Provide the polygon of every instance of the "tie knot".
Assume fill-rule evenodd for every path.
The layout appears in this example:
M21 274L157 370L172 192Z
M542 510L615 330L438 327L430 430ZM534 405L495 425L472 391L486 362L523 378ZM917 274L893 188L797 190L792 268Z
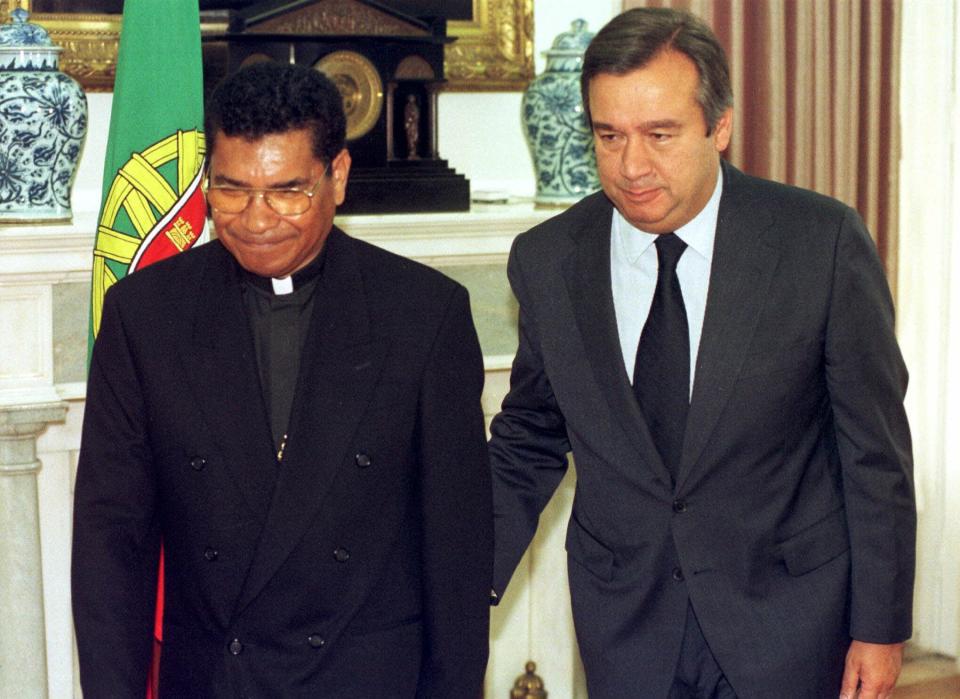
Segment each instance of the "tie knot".
M659 268L662 270L671 271L675 270L679 259L688 245L673 233L658 235L655 243L658 253Z

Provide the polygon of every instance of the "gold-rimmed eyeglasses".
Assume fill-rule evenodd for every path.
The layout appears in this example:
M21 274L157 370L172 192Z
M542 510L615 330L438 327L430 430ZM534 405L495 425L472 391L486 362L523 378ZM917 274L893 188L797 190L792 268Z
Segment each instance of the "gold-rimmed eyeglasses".
M210 208L226 214L238 214L246 210L254 196L260 196L275 213L282 216L292 216L305 213L312 206L312 198L317 192L329 168L325 168L316 183L308 189L272 189L211 185L208 180L204 188Z

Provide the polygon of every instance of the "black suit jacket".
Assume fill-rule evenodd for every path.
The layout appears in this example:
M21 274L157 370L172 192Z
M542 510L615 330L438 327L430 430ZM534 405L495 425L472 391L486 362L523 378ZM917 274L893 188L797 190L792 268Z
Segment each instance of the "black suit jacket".
M726 164L706 310L680 469L674 487L635 401L620 350L610 280L611 205L601 192L516 239L508 270L520 307L520 343L503 409L492 425L495 527L495 590L502 591L532 536L540 512L560 480L571 448L577 469L577 486L566 543L574 619L591 697L666 697L679 653L688 599L693 606L712 650L739 697L836 697L848 641L897 642L910 636L914 559L915 515L909 433L902 402L908 378L894 336L892 302L875 247L854 210L814 193L748 177Z
M165 608L160 696L448 697L481 688L488 648L488 596L492 561L491 498L480 397L483 381L482 360L465 289L438 273L332 230L296 391L287 447L282 464L276 463L235 261L217 241L125 278L108 292L90 374L76 492L73 556L73 600L83 689L87 697L143 696L150 655L158 553L161 537L165 553Z

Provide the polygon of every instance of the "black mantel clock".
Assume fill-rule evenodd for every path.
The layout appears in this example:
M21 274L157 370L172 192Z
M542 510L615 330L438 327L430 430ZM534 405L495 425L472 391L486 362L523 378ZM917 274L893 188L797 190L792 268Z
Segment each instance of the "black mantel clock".
M347 121L347 139L353 162L346 201L337 211L348 214L448 211L464 211L470 208L469 182L439 157L437 146L437 94L444 81L444 46L454 40L446 36L446 16L413 16L372 0L275 0L203 14L204 25L215 29L203 34L206 81L209 86L226 73L256 60L276 60L311 66L330 77L343 95ZM427 11L440 11L444 3L426 0ZM406 9L425 3L409 0L401 4Z

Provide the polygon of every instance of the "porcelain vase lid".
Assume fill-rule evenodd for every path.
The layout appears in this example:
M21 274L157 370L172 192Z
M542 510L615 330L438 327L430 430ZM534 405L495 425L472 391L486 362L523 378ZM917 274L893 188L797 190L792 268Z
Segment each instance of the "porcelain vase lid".
M39 25L28 21L29 13L20 7L11 11L11 21L0 26L0 47L29 47L56 48L51 39L46 29Z
M560 55L579 55L584 53L595 34L587 30L588 22L582 19L572 20L570 30L559 34L555 38L550 49L544 52L545 56Z

